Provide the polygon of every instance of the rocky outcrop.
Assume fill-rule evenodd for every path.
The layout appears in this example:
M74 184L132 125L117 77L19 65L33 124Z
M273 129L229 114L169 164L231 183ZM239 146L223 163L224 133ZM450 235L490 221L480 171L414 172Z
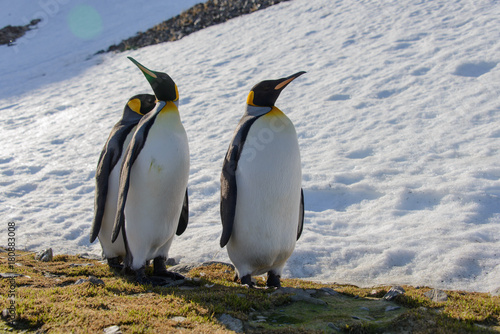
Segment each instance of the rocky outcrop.
M163 22L144 32L140 32L136 35L123 41L117 45L112 45L105 51L100 51L97 53L109 52L113 51L118 52L131 49L135 49L164 42L173 41L178 40L185 36L210 26L222 23L232 18L263 9L286 0L210 0L206 2L198 4L183 12L181 14Z

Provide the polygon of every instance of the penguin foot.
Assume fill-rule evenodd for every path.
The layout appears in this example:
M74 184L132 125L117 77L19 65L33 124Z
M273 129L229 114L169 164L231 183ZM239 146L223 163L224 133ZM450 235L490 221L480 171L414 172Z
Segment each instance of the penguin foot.
M115 257L113 258L108 258L107 261L109 267L113 269L121 270L123 269L123 265L121 263L121 258L119 257Z
M249 288L253 288L254 287L254 283L252 282L251 275L249 274L244 276L241 279L241 284L243 285L247 285Z
M130 269L134 274L135 272L135 282L142 285L162 286L167 284L166 280L160 277L148 277L145 272L145 266L144 266L137 270Z
M131 271L135 273L135 279L137 283L142 284L153 284L152 280L146 276L145 270L145 266L142 266L142 267L136 270L130 269Z
M153 260L153 276L167 277L173 280L181 280L185 278L183 275L177 273L171 272L166 269L166 258L161 256L157 257Z
M280 277L280 275L276 275L273 271L269 271L268 273L268 277L266 285L269 287L281 288Z

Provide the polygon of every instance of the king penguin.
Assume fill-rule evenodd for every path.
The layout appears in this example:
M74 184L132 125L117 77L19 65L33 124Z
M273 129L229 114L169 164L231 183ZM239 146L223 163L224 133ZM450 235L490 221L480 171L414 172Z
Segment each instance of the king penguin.
M244 285L253 286L251 276L267 273L267 286L279 288L281 274L287 260L293 252L296 242L302 233L304 214L304 203L301 185L301 165L298 141L295 129L289 118L274 105L282 90L291 82L306 72L299 72L285 78L262 81L252 88L247 98L246 110L235 131L224 160L221 177L221 196L220 211L223 228L220 244L221 248L227 245L227 252L236 269L235 281L238 277Z
M121 169L118 202L113 232L112 241L116 241L122 231L126 249L125 266L135 272L138 283L156 283L145 275L145 268L147 261L154 259L153 276L163 276L175 279L183 277L167 271L165 264L171 244L175 234L180 235L185 231L188 223L188 192L187 187L189 172L189 154L188 139L180 118L178 107L179 93L176 85L167 73L151 71L133 59L128 57L143 73L153 89L157 102L153 110L141 119L127 149Z
M126 253L122 237L114 243L111 243L112 232L117 205L120 169L125 151L129 143L137 125L143 116L153 109L156 103L155 95L147 94L140 94L129 99L123 111L122 118L114 125L101 153L96 170L96 184L94 210L94 217L91 230L90 239L91 244L98 236L105 259L106 258L110 267L115 268L121 268L120 263Z

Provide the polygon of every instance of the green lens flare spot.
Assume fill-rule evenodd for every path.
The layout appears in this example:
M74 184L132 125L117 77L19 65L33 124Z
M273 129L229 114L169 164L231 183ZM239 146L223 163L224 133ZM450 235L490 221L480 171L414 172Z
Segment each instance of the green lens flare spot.
M75 36L84 40L89 40L99 36L102 31L102 20L100 15L97 10L90 6L81 4L83 5L78 5L73 8L68 15L67 19L68 25L71 31Z

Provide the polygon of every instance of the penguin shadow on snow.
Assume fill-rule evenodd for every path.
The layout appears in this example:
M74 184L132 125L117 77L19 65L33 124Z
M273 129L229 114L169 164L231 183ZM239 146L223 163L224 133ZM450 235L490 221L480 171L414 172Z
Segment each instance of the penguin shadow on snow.
M328 189L304 189L304 205L306 211L321 212L329 210L333 210L341 212L347 211L349 207L367 201L371 201L379 198L384 195L378 192L374 188L369 186L355 185L351 187L341 184L337 184Z

